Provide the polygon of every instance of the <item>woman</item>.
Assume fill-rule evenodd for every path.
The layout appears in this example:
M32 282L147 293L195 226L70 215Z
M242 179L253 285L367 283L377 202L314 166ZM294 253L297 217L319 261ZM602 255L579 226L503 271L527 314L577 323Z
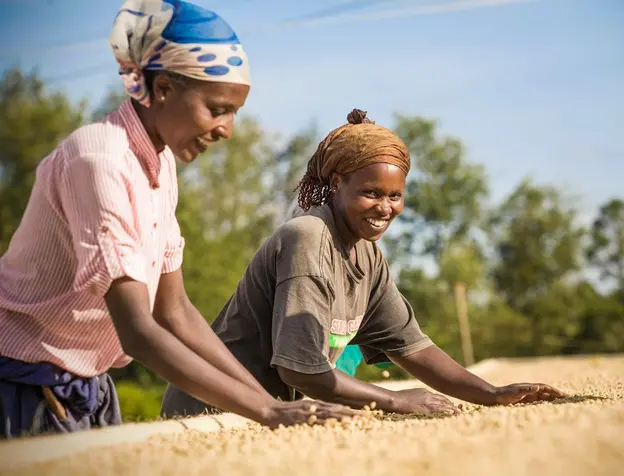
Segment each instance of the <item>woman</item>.
M254 256L236 290L213 324L213 329L226 346L273 396L293 401L303 394L359 408L374 401L380 409L392 412L456 412L454 405L444 396L421 389L391 391L363 382L335 369L335 363L348 343L358 345L368 363L391 361L440 392L471 402L488 405L547 400L563 396L562 392L543 384L517 384L495 387L467 371L436 346L420 329L412 310L393 282L386 262L376 244L403 208L405 183L410 167L409 153L405 145L394 133L367 120L363 111L355 110L348 115L348 123L330 133L319 145L300 184L299 205L307 214L288 221L269 238ZM174 386L168 386L163 402L162 414L198 413L206 409L205 405Z
M64 432L121 423L118 399L108 369L126 365L133 357L200 400L271 426L304 422L309 416L310 404L287 404L272 398L219 341L185 293L181 269L184 243L175 215L178 194L175 157L186 164L192 162L210 143L233 135L233 116L244 104L250 88L248 61L234 31L216 14L183 1L129 0L123 5L114 22L110 40L130 100L100 123L87 125L74 132L41 162L27 209L6 253L0 259L0 430L4 438L50 431ZM317 419L354 414L345 407L316 402Z

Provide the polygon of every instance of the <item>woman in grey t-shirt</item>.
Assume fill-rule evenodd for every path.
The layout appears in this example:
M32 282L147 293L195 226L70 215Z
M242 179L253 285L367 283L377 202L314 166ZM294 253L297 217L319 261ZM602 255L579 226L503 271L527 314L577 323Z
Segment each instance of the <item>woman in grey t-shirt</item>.
M387 263L376 244L392 222L403 210L405 181L410 167L409 153L404 143L392 132L367 120L363 111L355 110L347 116L349 123L331 132L319 145L300 184L298 205L306 213L289 220L272 235L255 254L232 297L228 301L213 324L213 329L226 346L272 395L283 400L294 400L304 395L360 408L374 401L381 410L400 413L427 412L457 412L447 397L420 388L398 391L391 391L358 380L336 369L336 362L348 344L358 345L367 363L393 362L414 376L442 393L477 404L490 405L550 400L565 394L545 384L518 384L496 387L469 372L443 352L421 331L410 305L401 294L390 275ZM163 415L202 413L208 407L170 385L163 401Z

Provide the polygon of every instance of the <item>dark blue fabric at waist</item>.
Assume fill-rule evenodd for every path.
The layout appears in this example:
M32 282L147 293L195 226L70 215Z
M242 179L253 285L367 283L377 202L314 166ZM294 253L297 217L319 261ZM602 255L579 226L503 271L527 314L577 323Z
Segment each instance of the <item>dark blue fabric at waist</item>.
M79 416L90 416L97 409L99 394L99 382L97 377L90 378L78 377L54 365L47 363L29 363L0 356L0 382L4 381L18 384L45 387L49 387L62 404L66 406Z

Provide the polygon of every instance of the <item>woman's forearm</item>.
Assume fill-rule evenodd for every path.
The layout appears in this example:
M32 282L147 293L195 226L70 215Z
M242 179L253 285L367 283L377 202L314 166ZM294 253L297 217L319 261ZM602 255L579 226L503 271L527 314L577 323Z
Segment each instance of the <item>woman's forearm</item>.
M164 326L181 341L198 355L227 375L263 395L269 396L267 392L246 368L239 362L218 337L204 318L190 302L180 310L176 316L170 316L166 319L159 319L159 323Z
M398 404L395 392L359 380L337 370L333 370L319 374L305 374L278 367L278 371L282 380L290 386L298 390L309 397L326 401L345 405L355 408L361 408L375 401L376 407L385 411L396 411Z
M470 372L433 344L432 346L405 357L391 357L392 361L412 375L431 387L445 394L468 402L485 405L495 405L495 395L496 387Z
M140 334L134 334L131 339L132 344L124 346L124 350L131 356L156 372L161 377L197 399L226 411L235 413L264 424L276 401L268 395L263 396L256 390L219 370L212 365L209 360L201 357L189 349L176 337L154 322L154 325L145 327Z

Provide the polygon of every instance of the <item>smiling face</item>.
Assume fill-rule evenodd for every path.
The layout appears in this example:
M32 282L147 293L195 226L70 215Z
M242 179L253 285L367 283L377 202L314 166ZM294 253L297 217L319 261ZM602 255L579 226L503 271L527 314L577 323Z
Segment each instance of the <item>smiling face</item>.
M232 136L234 116L246 101L249 91L249 86L231 83L201 81L185 79L181 81L165 74L161 74L154 78L152 89L153 101L159 108L155 118L155 129L161 141L169 147L177 158L186 163L190 163L201 153L205 152L209 144L223 138L227 139Z
M333 174L332 179L332 189L335 190L332 200L335 209L344 222L354 241L362 239L369 241L378 241L388 228L393 219L397 217L402 211L404 206L404 194L406 175L400 168L394 165L385 163L377 163L360 169L347 175Z

